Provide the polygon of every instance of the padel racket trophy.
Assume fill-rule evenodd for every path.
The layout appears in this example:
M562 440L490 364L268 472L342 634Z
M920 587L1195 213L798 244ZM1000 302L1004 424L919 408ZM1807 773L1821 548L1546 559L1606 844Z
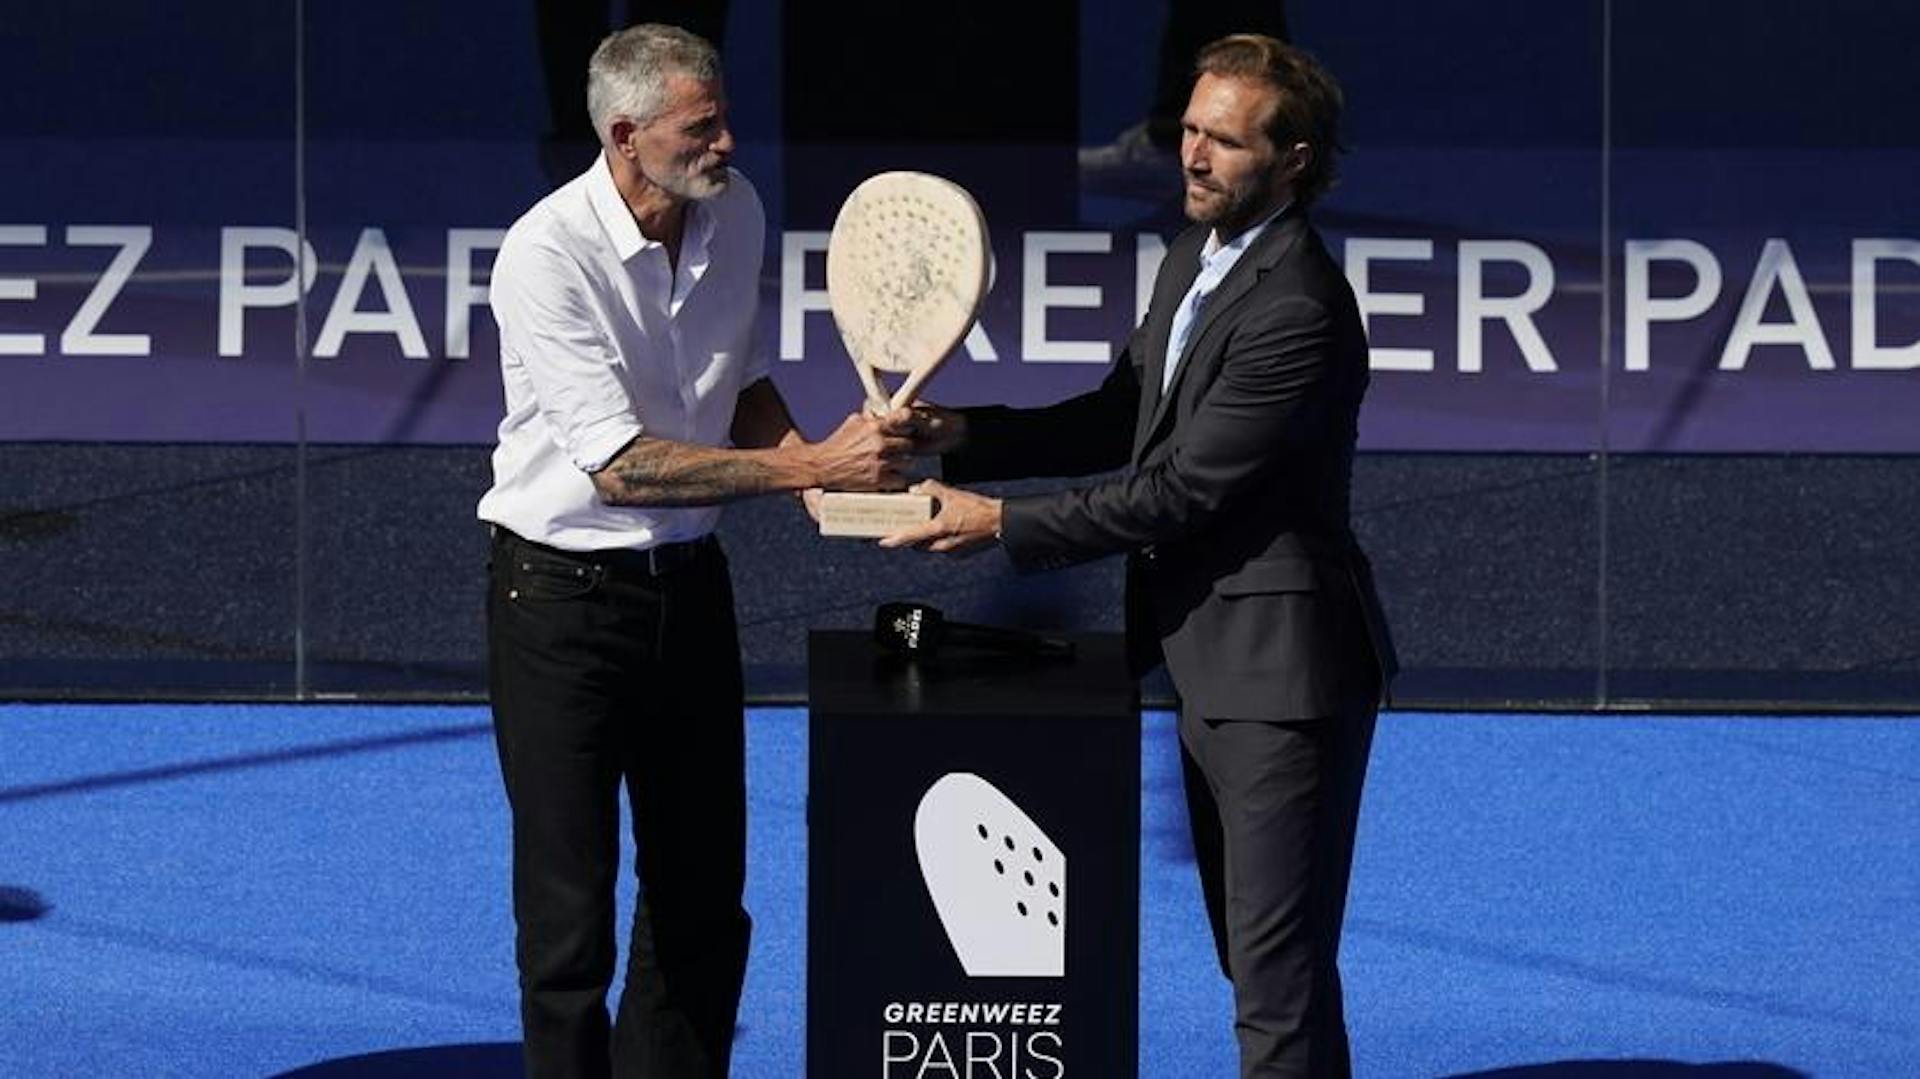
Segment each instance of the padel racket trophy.
M832 314L865 391L867 409L877 415L914 403L921 389L973 325L988 287L989 247L984 218L973 198L960 186L931 174L900 171L878 174L859 184L842 205L829 238L826 281ZM827 492L820 506L821 535L872 538L931 519L932 498L920 494ZM899 387L889 393L881 379L881 372L905 376Z

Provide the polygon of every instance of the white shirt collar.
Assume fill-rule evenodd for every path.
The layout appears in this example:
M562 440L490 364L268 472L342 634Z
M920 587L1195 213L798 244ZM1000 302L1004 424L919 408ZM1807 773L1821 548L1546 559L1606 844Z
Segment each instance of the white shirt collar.
M630 208L615 185L610 163L603 152L589 169L586 184L588 202L613 244L617 257L623 262L629 260L650 242L643 236Z
M1211 230L1202 252L1202 261L1208 261L1223 250L1232 251L1236 257L1247 249L1276 219L1287 211L1291 204L1290 200L1256 225L1242 232L1229 243L1224 244L1220 242L1217 230Z
M588 170L586 185L589 204L612 242L617 258L626 263L646 248L661 246L660 242L644 236L632 211L614 182L610 163L603 153ZM697 257L705 255L714 227L713 216L696 200L686 204L687 218L683 252Z

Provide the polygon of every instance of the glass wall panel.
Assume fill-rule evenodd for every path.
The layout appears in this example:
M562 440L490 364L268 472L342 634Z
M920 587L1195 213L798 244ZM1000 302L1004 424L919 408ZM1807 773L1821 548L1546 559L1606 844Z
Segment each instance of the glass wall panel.
M0 612L0 693L46 695L280 695L296 688L295 469L295 23L292 3L83 4L15 5L0 28L0 240L0 546L10 573Z
M493 255L507 224L548 189L545 97L536 5L512 3L397 6L359 1L307 5L306 183L308 229L321 266L308 300L311 358L300 398L308 445L308 661L316 693L464 695L484 692L482 607L486 544L473 510L488 481L487 453L502 412L497 339L485 297Z
M1450 5L975 4L952 10L750 1L673 7L723 45L739 167L766 207L757 346L804 431L824 437L861 397L825 300L825 245L842 199L866 175L897 168L937 172L967 186L987 217L996 267L980 322L925 392L941 404L1041 403L1093 388L1128 341L1168 244L1184 226L1174 146L1192 48L1228 28L1277 32L1319 56L1346 88L1343 179L1312 215L1360 298L1374 353L1355 480L1355 528L1373 556L1406 668L1400 699L1413 704L1909 706L1920 697L1920 510L1907 494L1920 479L1920 249L1906 195L1920 186L1920 135L1899 49L1920 31L1920 13L1860 0L1828 6L1815 26L1784 6L1638 0ZM585 54L605 31L667 9L493 0L454 11L349 3L25 8L0 29L0 483L0 544L15 572L0 614L0 694L473 696L484 690L481 606L486 537L474 517L501 408L497 333L484 298L499 237L521 212L596 160L582 100ZM724 515L752 691L798 695L808 628L865 626L876 602L918 597L968 621L1118 630L1121 586L1117 561L1021 577L998 554L952 562L819 539L790 499L764 499Z
M1373 556L1405 669L1398 692L1404 703L1539 702L1578 706L1594 701L1598 663L1596 452L1599 448L1601 277L1601 5L1510 3L1458 5L1295 5L1288 8L1295 41L1320 56L1343 83L1349 112L1343 180L1318 214L1368 315L1374 378L1363 419L1355 488L1356 529Z
M1913 704L1920 696L1920 555L1909 538L1920 531L1920 341L1920 245L1910 196L1920 185L1920 114L1913 109L1908 45L1920 31L1920 12L1909 6L1853 1L1823 6L1817 20L1793 5L1617 0L1613 3L1611 247L1619 269L1609 441L1618 454L1608 497L1609 698L1837 707Z

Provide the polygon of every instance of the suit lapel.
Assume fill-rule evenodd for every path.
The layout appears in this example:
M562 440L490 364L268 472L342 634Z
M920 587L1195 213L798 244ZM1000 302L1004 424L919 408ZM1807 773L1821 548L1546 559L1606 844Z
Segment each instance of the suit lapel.
M1135 438L1135 464L1141 460L1150 441L1173 411L1170 404L1180 392L1183 385L1198 377L1192 370L1212 359L1212 353L1200 350L1210 330L1287 254L1305 226L1297 208L1290 208L1277 219L1235 265L1207 301L1187 336L1187 347L1164 393L1160 391L1173 312L1198 274L1198 251L1192 252L1192 268L1182 274L1183 279L1153 340L1157 358L1148 389L1154 405Z
M1163 271L1156 277L1155 290L1147 315L1145 343L1147 350L1137 434L1144 434L1145 425L1159 404L1172 322L1179 304L1200 271L1199 254L1208 234L1207 229L1189 228L1169 248Z

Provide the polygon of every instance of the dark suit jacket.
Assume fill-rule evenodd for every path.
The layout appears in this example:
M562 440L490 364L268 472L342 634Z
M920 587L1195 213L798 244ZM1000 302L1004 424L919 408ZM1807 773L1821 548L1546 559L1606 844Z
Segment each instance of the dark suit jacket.
M1033 475L1085 475L1123 469L1089 486L1005 501L1002 540L1017 569L1050 569L1121 551L1128 554L1127 633L1136 668L1144 670L1164 658L1185 706L1208 719L1313 719L1331 715L1360 695L1381 694L1397 666L1366 560L1349 531L1349 486L1359 407L1368 382L1368 347L1351 288L1319 237L1296 207L1275 220L1235 265L1201 310L1168 393L1159 389L1173 314L1196 276L1208 227L1190 227L1173 242L1160 269L1147 315L1099 389L1047 408L967 408L968 443L943 461L945 476L955 483Z

